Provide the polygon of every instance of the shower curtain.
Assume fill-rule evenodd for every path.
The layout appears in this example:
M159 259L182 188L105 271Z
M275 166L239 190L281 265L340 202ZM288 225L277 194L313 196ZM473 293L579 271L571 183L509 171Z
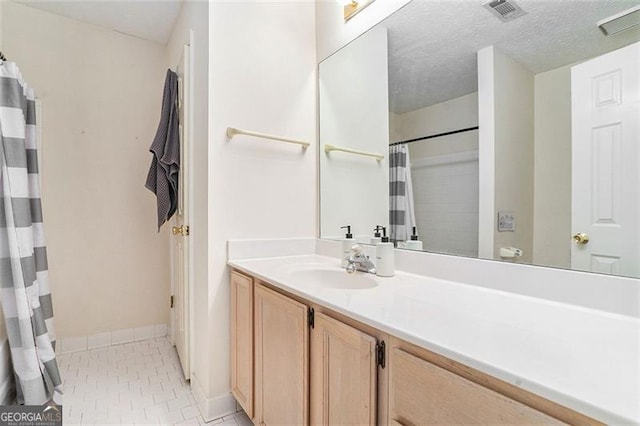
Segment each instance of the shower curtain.
M389 164L390 198L390 240L395 243L408 240L412 232L412 227L416 226L413 193L411 177L409 152L407 144L396 145L390 146Z
M17 403L31 405L41 405L53 400L54 391L62 394L62 383L54 351L55 346L52 301L48 280L47 254L44 240L37 157L35 103L34 93L23 80L18 68L14 62L0 61L0 299L4 314L16 385Z

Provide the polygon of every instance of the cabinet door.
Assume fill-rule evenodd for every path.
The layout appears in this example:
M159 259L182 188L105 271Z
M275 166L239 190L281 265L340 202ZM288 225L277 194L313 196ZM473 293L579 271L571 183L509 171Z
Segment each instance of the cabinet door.
M311 407L311 425L374 425L376 421L376 364L375 355L376 339L345 324L320 313L315 313L314 327L311 332Z
M392 348L390 352L390 425L462 424L473 425L484 424L565 424L545 414L425 361L397 348Z
M251 278L234 271L231 274L231 383L232 393L249 417L253 418L253 282Z
M275 292L257 283L254 291L255 323L255 423L261 425L308 425L308 362L309 332L307 320L307 306Z

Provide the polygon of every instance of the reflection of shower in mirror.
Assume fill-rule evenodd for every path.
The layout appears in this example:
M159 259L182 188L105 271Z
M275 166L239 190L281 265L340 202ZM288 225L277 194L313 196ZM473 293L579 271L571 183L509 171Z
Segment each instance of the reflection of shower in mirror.
M360 162L340 162L320 156L321 237L334 238L335 224L346 221L354 224L354 238L368 244L376 224L388 224L397 247L406 248L414 225L426 251L499 260L505 259L503 249L518 248L520 256L505 257L515 262L629 276L640 276L639 261L627 261L615 244L640 257L639 202L621 194L639 194L638 164L626 164L639 156L626 141L639 125L620 116L624 131L620 132L595 116L584 116L572 106L578 93L593 93L586 85L576 91L576 71L592 62L602 69L593 73L601 99L583 100L586 104L599 102L610 112L634 92L626 82L637 81L639 55L627 62L613 54L640 42L640 26L607 37L593 24L637 6L635 1L603 2L535 2L522 0L517 3L526 12L506 25L474 2L455 2L455 17L450 2L412 2L321 63L319 75L320 97L320 140L366 151L381 151L382 137L390 147L389 158L378 167ZM579 219L578 212L598 216L599 230L625 229L600 238ZM576 154L583 164L597 165L590 177L576 177ZM592 152L574 142L579 131L598 148ZM593 237L589 245L576 245L571 236L582 231ZM399 164L392 149L404 144L409 160ZM592 188L576 190L575 183L596 181ZM348 195L355 192L367 196L352 205ZM612 248L594 249L598 242L611 240ZM621 77L606 67L615 63L625 75ZM576 202L577 193L591 194L591 198ZM357 89L346 76L359 75ZM498 218L506 211L513 221Z

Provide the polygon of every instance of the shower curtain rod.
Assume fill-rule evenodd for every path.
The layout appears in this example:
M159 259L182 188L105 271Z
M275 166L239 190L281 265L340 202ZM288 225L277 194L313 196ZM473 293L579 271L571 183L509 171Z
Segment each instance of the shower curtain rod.
M461 133L476 130L480 128L477 126L471 127L452 131L436 134L408 140L397 142L388 145L391 146L409 143L430 139L435 138Z

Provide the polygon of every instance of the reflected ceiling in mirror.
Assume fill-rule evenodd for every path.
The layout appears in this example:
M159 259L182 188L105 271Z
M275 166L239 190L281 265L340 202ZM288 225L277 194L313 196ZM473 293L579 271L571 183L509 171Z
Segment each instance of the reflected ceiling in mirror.
M516 1L524 13L505 23L477 1L413 1L320 64L319 80L320 120L321 237L340 238L339 225L351 224L358 242L371 243L376 225L386 226L399 248L405 247L414 225L426 251L630 276L640 276L640 165L638 109L638 67L640 26L606 37L596 23L638 5L636 1ZM324 143L387 156L381 162L357 155L323 152ZM592 236L586 244L578 234Z
M532 1L520 0L516 2L526 13L510 22L503 22L483 8L480 1L413 1L379 25L387 29L389 41L389 89L390 111L400 114L435 104L477 91L477 52L482 48L493 45L535 74L594 57L629 44L638 39L638 30L630 30L611 37L605 37L596 25L598 21L638 5L636 1Z

